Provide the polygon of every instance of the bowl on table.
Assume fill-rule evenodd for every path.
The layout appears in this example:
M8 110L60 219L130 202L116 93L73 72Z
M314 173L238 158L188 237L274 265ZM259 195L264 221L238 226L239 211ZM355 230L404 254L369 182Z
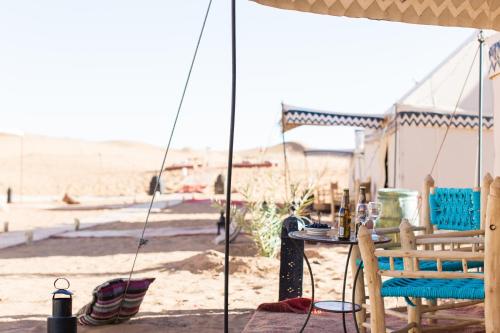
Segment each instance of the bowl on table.
M304 227L306 234L314 236L323 236L327 234L331 229L331 228L328 224L318 223L314 223Z

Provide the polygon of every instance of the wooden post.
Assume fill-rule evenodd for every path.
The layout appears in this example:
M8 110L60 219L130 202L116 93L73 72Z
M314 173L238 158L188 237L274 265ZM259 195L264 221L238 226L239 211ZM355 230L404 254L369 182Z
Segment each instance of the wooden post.
M381 278L378 272L379 268L378 265L378 261L374 254L375 250L375 246L372 240L370 231L366 227L361 226L358 234L359 246L364 265L365 273L367 277L370 302L370 326L372 333L386 333L384 303L381 294Z
M410 223L405 218L400 225L400 229L401 245L402 250L416 250L417 248L416 239ZM421 315L421 298L412 298L412 302L413 302L415 306L407 306L408 324L415 323L418 325L407 332L414 333L420 333ZM404 258L404 271L413 271L416 269L411 258Z
M488 173L484 176L481 191L481 201L480 205L481 213L481 230L484 230L484 228L486 217L487 204L488 198L490 191L490 187L493 182L493 178L490 173Z
M485 280L485 327L487 333L499 332L500 326L500 238L500 177L496 177L490 188L490 194L488 198L487 209L487 213L485 223L485 258L484 262Z
M430 220L430 209L429 200L431 189L435 184L434 180L431 175L427 175L424 181L424 185L423 187L421 200L422 210L420 225L426 228L425 233L428 234L433 234L433 227Z
M355 303L360 305L366 303L365 287L364 282L364 276L363 269L361 269L358 276L355 293L356 294ZM350 261L351 270L353 278L354 279L358 267L357 260L361 258L359 247L357 245L352 248L352 251ZM361 333L366 333L366 328L362 325L366 320L366 309L362 308L359 312L356 312L356 317L358 325L359 331Z

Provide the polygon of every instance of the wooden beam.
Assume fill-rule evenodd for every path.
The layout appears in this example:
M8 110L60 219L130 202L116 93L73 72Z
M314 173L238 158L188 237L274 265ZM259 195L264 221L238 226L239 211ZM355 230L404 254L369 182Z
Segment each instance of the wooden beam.
M491 185L492 184L494 180L491 174L487 173L483 178L483 180L481 190L481 201L480 205L481 209L481 230L484 230L485 223L486 219L487 203Z
M487 213L485 223L485 263L484 267L485 275L485 317L486 333L498 332L500 325L500 247L500 177L496 177L490 188L490 194L488 198L487 209Z
M433 227L431 223L430 216L430 211L429 200L431 189L435 184L434 180L431 175L427 175L424 181L421 200L422 200L422 213L420 222L420 226L425 227L426 234L433 234Z
M364 265L364 269L368 286L368 293L370 297L370 324L371 332L376 333L383 333L386 331L385 322L385 316L383 299L381 293L381 278L378 272L378 261L374 254L375 252L375 247L371 237L371 233L365 226L361 226L358 234L359 246Z

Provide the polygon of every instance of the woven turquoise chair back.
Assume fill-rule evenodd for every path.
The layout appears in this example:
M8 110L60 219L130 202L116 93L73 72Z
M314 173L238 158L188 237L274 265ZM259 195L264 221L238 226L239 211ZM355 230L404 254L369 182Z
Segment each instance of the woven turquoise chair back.
M430 219L432 224L443 230L457 230L461 231L472 230L480 230L480 191L475 191L469 188L436 188L433 194L429 196L430 212Z

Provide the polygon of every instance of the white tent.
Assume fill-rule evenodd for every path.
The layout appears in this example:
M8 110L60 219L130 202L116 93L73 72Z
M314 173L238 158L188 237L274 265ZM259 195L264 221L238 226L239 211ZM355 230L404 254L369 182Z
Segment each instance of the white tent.
M500 34L496 34L488 40L488 44L490 44L489 55L490 66L489 67L489 75L493 86L494 106L494 116L496 119L500 119ZM494 175L500 175L500 131L494 131L495 143L495 160Z
M371 180L373 194L378 189L388 186L420 190L424 177L431 171L439 186L470 187L475 186L477 175L477 158L479 118L478 113L479 60L477 34L474 34L424 79L400 99L384 115L366 115L324 112L288 106L283 106L283 122L285 130L302 125L350 126L364 128L365 134L361 163L354 163L353 177L362 182ZM484 71L484 102L483 171L493 171L493 88L486 71ZM446 139L434 167L433 166L445 134ZM485 56L483 68L489 68L489 60Z

